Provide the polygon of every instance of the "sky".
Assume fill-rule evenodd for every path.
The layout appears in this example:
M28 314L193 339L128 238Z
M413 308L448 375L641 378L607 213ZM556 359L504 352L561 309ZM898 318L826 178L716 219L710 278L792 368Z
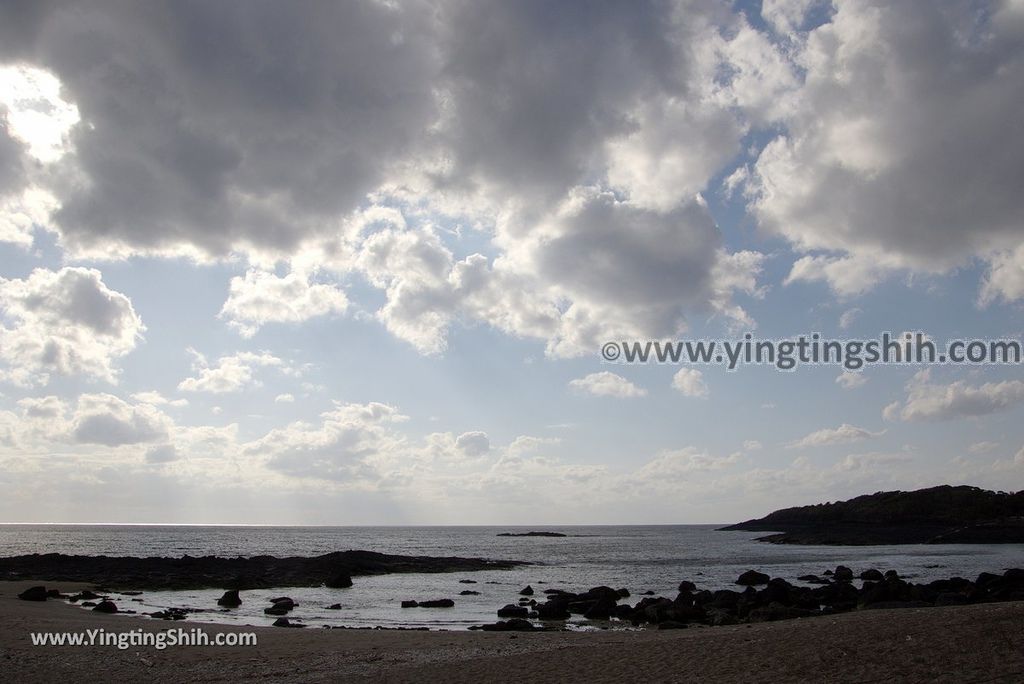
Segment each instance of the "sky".
M971 0L692 2L389 1L315 2L14 2L0 4L0 522L229 523L335 525L725 523L762 515L777 508L946 483L1013 491L1024 487L1024 379L1019 366L803 366L797 369L608 363L599 354L606 341L768 338L876 339L883 332L919 331L931 338L1021 338L1024 318L1024 2Z

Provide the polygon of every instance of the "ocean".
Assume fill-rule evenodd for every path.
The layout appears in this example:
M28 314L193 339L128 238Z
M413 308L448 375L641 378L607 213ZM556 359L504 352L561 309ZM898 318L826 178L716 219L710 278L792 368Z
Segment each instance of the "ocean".
M894 570L914 582L960 576L972 579L983 571L997 572L1024 565L1024 545L916 545L855 547L781 546L754 541L764 533L718 531L711 525L532 527L528 530L563 532L567 537L498 537L501 532L526 532L526 527L279 527L215 526L19 525L0 525L0 556L40 553L123 556L309 556L354 549L394 554L480 557L529 561L534 565L505 570L447 574L401 574L356 578L349 589L294 588L242 591L242 607L224 611L215 605L223 589L145 592L140 596L114 596L120 607L146 613L174 606L191 610L190 620L267 626L275 619L262 614L271 597L287 595L300 604L288 618L312 626L464 628L497 620L496 609L517 602L521 588L531 584L541 601L543 589L556 588L579 591L600 585L629 589L634 603L645 590L672 598L680 581L691 580L701 589L736 588L735 579L743 570L754 569L795 582L798 575L819 574L842 563L858 573L864 569ZM455 608L400 608L401 600L455 599ZM576 617L569 625L577 630L599 628ZM459 596L466 589L481 592L475 596ZM460 584L463 579L475 580L475 584ZM326 608L341 603L340 611Z

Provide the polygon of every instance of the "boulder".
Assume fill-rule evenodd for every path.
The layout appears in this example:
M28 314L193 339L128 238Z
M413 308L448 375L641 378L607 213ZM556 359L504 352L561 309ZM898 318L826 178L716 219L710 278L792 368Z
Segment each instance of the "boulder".
M307 626L303 624L290 623L289 619L284 617L276 619L272 625L272 626L276 627L293 628L303 628Z
M689 581L681 581L678 587L678 592L695 592L697 588L693 582Z
M540 619L553 620L564 620L569 618L570 614L568 610L568 600L558 597L554 597L543 603L536 605L536 611Z
M47 589L43 586L34 586L18 594L19 599L27 601L46 601L48 597Z
M401 601L401 608L415 608L419 606L418 602L414 600L405 600Z
M342 609L342 607L340 603L336 603L327 607L327 609L332 610L338 610Z
M851 582L854 578L853 570L845 566L839 565L835 570L833 575L835 580L841 582Z
M455 602L451 599L445 598L442 599L422 601L418 602L418 607L425 608L450 608L455 606Z
M481 592L470 590L464 590L460 592L459 591L459 595L465 596L474 595L479 595L480 593Z
M540 631L543 629L524 619L514 618L507 621L499 621L495 623L482 625L469 628L485 631Z
M119 612L115 603L109 600L104 599L93 607L92 610L98 612L111 614Z
M293 606L281 603L283 604L275 604L270 607L264 609L264 614L275 616L281 616L285 615L292 610Z
M739 585L748 586L765 585L769 582L770 578L768 575L754 570L748 570L739 576L735 583Z
M221 598L217 600L217 604L224 607L233 608L240 606L242 602L238 590L229 590L224 592Z
M530 612L527 608L510 604L508 604L497 611L498 617L509 618L526 618Z
M467 584L474 584L478 582L476 580L468 579L463 579L458 581L460 582L458 583Z
M617 590L618 596L621 598L628 598L630 597L630 593L628 589L624 587Z
M348 588L354 586L349 572L341 571L332 576L324 583L327 588Z
M869 569L860 573L859 578L866 581L881 581L884 579L884 575L880 571L876 569Z
M528 585L518 593L523 596L532 596L534 593L532 586Z

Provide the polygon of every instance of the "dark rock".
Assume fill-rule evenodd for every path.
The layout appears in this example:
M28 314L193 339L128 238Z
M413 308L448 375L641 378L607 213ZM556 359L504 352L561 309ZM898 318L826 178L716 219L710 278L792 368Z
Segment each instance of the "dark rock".
M565 534L557 532L537 531L529 531L531 532L519 533L499 533L497 537L555 537L560 538L569 536Z
M872 581L882 581L884 578L883 574L877 569L869 569L860 573L859 577L861 580Z
M816 575L811 574L809 575L803 575L796 578L800 581L812 584L828 584L830 580L819 577Z
M937 606L965 605L969 602L966 595L959 593L947 592L938 595L934 603Z
M495 623L482 625L474 628L484 631L539 631L543 630L526 620L518 618L514 618L507 621L499 621Z
M525 596L532 596L534 593L532 586L528 585L520 591L519 594Z
M471 590L464 590L460 592L459 591L459 595L467 596L472 595L480 595L480 592Z
M284 603L280 603L264 609L264 613L268 615L277 616L285 615L292 610L294 606Z
M497 611L498 617L509 618L526 618L529 613L529 609L511 604L508 604Z
M840 565L835 570L833 575L835 580L841 582L851 582L854 578L853 571L848 567Z
M348 588L353 586L351 575L348 572L342 571L333 575L326 581L325 586L328 588Z
M104 599L104 600L95 605L92 609L97 612L112 614L118 612L118 609L115 603L109 600Z
M41 582L102 582L122 590L138 589L171 590L228 587L242 590L278 587L315 587L323 585L324 579L344 572L352 576L377 575L400 572L462 572L511 568L529 564L523 562L470 558L390 555L365 551L343 551L312 557L295 557L279 558L264 556L226 558L216 556L171 558L167 557L148 557L75 556L60 554L35 554L0 558L0 577L32 577ZM79 595L78 600L92 600Z
M649 590L642 592L641 596L652 596L656 593L652 590Z
M747 586L764 585L768 583L770 579L769 575L753 570L748 570L740 575L735 583L741 585Z
M468 579L459 580L459 583L466 584L476 584L477 582L476 580Z
M291 623L288 618L281 617L283 618L279 618L272 623L272 626L276 627L293 628L303 628L307 626L303 624Z
M559 597L553 597L546 602L536 605L536 611L540 619L553 620L561 620L568 619L570 616L568 609L569 600Z
M592 620L606 620L610 618L616 607L616 602L605 597L594 602L592 606L584 613L584 618Z
M669 620L658 623L658 630L677 629L685 629L688 625L684 623Z
M401 608L415 608L419 606L418 602L414 600L405 600L401 601Z
M423 601L418 602L418 607L423 608L450 608L455 606L454 600L447 598L442 599Z
M689 581L681 581L678 587L678 592L694 592L697 590L696 586L693 582Z
M621 598L628 598L630 597L630 593L627 588L624 587L617 590L618 596Z
M884 573L884 579L889 580L893 580L900 579L898 572L894 570L889 570Z
M342 605L340 603L336 603L327 607L327 609L332 610L340 610L342 609Z
M48 598L58 599L62 599L69 598L63 594L57 589L52 589L45 591Z
M18 594L19 599L27 601L34 601L38 602L47 600L48 596L48 592L44 586L34 586Z
M220 599L218 599L217 604L224 607L233 608L240 606L242 602L238 590L229 590L224 592L224 593Z

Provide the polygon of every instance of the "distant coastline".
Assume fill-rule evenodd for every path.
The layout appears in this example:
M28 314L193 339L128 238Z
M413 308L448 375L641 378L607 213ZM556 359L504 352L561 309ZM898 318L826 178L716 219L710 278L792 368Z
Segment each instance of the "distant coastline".
M976 544L1024 544L1024 492L1011 493L990 491L975 487L943 485L914 491L890 491L861 496L845 501L782 509L760 518L725 527L720 529L774 533L757 540L777 544L821 545Z

